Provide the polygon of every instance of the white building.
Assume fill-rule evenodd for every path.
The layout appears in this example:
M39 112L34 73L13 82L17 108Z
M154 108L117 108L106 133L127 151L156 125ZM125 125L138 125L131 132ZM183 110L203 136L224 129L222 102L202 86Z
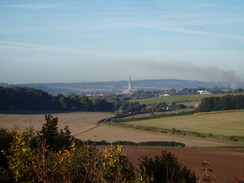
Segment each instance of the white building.
M212 94L211 92L207 91L197 91L201 94L199 95Z

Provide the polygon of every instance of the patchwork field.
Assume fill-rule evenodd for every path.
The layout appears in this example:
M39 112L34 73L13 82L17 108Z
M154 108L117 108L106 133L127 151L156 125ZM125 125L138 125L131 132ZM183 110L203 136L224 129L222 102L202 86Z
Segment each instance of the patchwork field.
M220 135L233 136L244 136L244 111L239 112L218 113L214 114L194 115L189 115L169 117L152 119L146 120L129 122L125 122L126 124L130 124L134 126L134 127L139 126L151 127L160 128L165 128L170 129L174 128L178 130L185 131L190 131L208 134Z
M168 96L156 97L144 99L133 100L133 102L138 102L142 104L147 104L160 103L165 102L169 104L173 103L171 102L182 103L188 106L194 106L195 104L199 104L203 98L211 97L224 96L224 94L212 94L210 95L176 95Z
M110 142L121 140L138 142L149 141L175 141L185 143L187 147L211 147L234 146L243 146L244 144L237 142L220 141L207 139L172 135L159 133L147 132L128 128L118 127L100 124L96 123L100 120L114 115L110 113L101 113L77 112L73 113L56 113L52 115L59 118L58 125L60 129L67 125L69 126L70 130L75 137L85 140L90 140L99 141L104 140ZM179 161L186 165L198 174L201 174L201 163L205 160L210 161L217 177L222 182L230 181L233 178L237 178L243 176L244 170L244 150L239 148L231 150L208 149L182 148L145 147L124 147L124 152L128 157L131 162L135 165L137 165L139 157L151 154L151 156L160 155L161 150L166 150L175 154L179 159ZM44 114L0 114L0 127L11 129L16 125L22 130L32 127L36 130L40 130L45 121Z
M127 128L105 125L96 123L100 120L114 115L110 113L84 112L73 112L71 113L57 113L53 114L54 117L58 117L59 120L58 125L59 129L68 126L72 134L76 137L83 140L88 140L99 141L104 140L108 142L113 142L121 140L124 141L142 142L147 141L174 141L184 143L188 147L204 147L227 146L235 146L240 144L237 142L233 142L214 140L206 139L202 138L186 137L169 134L158 133L148 132ZM45 120L44 114L0 114L0 127L6 128L10 130L15 128L15 125L22 130L24 130L31 127L35 130L40 130Z
M141 104L147 104L161 103L166 102L167 104L171 104L174 102L180 104L184 104L187 106L193 106L196 104L200 104L202 99L212 97L221 97L227 94L215 94L205 95L195 94L193 95L174 95L168 96L156 97L144 99L140 99L132 100L132 102L138 102ZM241 95L244 93L238 93L236 94L230 94L233 95Z

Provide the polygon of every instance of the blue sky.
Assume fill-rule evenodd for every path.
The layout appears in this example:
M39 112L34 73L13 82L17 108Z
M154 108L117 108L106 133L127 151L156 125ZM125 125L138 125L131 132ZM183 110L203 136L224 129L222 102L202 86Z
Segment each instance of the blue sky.
M149 79L182 79L212 81L244 81L244 0L127 0L111 0L67 1L61 0L57 1L37 0L12 0L10 1L0 1L0 82L15 83L81 82L88 81L106 81L127 80L130 73L132 80Z

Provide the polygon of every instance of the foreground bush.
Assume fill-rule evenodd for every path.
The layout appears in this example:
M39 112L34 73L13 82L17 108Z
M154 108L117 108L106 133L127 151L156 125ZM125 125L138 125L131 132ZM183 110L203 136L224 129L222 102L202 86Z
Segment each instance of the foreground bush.
M10 149L10 144L11 144L13 140L14 132L10 132L6 129L0 128L0 180L5 180L1 182L13 182L13 176L10 171L7 171L8 167L8 161L7 156L10 155L8 151L9 147Z
M32 147L31 143L32 137L30 132L28 131L21 133L19 132L14 135L14 139L10 146L8 158L8 168L4 169L6 174L0 178L5 182L36 182L51 183L70 182L101 183L128 182L132 183L155 182L183 182L183 180L190 183L196 181L196 176L185 167L182 168L175 157L169 153L163 152L161 157L155 157L155 160L144 157L141 161L139 170L135 168L125 155L122 155L122 147L118 145L107 148L102 152L98 150L95 146L83 144L84 145L76 145L74 141L68 148L58 151L58 152L51 149L44 140L38 143L36 147Z
M56 153L52 151L48 153L47 147L43 146L36 150L35 153L33 171L35 175L32 180L35 182L51 182L55 183L66 182L84 182L88 183L101 182L107 183L120 182L134 182L136 175L135 169L125 156L121 155L121 148L117 146L106 149L103 153L99 151L96 147L92 146L85 146L85 145L81 148L76 149L75 145L72 143L70 150L65 150L61 152Z
M0 182L30 182L53 183L113 183L121 183L125 182L134 183L163 182L171 183L185 182L189 183L196 182L196 176L189 170L181 165L175 157L171 153L163 152L161 157L157 156L153 159L144 156L140 162L140 169L135 168L125 155L122 154L122 146L118 145L107 148L102 152L95 146L86 144L71 136L67 128L65 132L57 130L57 125L58 119L46 114L46 124L44 124L42 130L35 135L30 129L23 132L17 129L15 133L11 133L5 130L4 133L0 133L0 140L9 139L8 143L4 145L1 151L1 155L6 161L1 161L0 168Z
M140 171L141 171L143 175L145 175L150 178L150 182L154 183L193 183L197 182L197 179L194 173L185 167L187 166L182 166L178 161L178 160L172 153L164 151L162 151L162 155L160 156L155 156L154 158L146 157L142 157L139 164L140 166Z
M0 162L0 166L4 166L2 167L5 168L7 167L7 158L5 153L5 155L2 153L1 152L6 151L10 148L10 144L11 144L13 140L14 132L10 132L6 129L0 128Z

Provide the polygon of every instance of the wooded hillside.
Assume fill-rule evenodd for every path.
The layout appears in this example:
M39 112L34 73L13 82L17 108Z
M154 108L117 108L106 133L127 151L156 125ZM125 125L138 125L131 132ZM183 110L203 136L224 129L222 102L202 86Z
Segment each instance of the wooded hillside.
M241 109L244 109L244 95L226 95L222 97L216 97L204 98L199 106L198 110L202 112L216 111L221 110Z
M61 110L84 111L112 111L113 108L113 104L100 97L92 97L73 95L66 97L62 95L53 96L44 91L31 88L15 87L9 87L5 88L0 86L0 110L57 110Z

